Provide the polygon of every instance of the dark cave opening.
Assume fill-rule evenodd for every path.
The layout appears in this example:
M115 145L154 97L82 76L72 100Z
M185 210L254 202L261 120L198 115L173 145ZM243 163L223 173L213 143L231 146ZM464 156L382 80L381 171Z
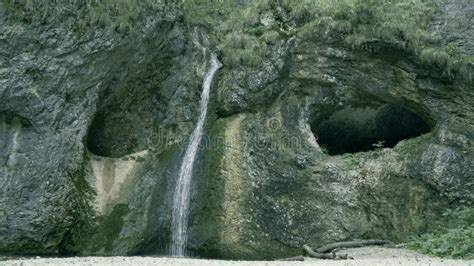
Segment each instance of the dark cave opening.
M392 104L385 104L378 107L373 107L357 108L349 107L333 112L328 116L312 123L312 130L320 146L330 155L338 155L346 153L354 153L372 150L383 147L393 148L399 141L416 137L431 131L432 127L424 118L416 113L401 106Z
M128 86L121 89L113 90L108 90L102 95L101 100L98 105L98 109L89 127L86 142L87 147L90 152L96 155L106 157L117 158L147 149L149 145L149 141L155 133L163 119L162 110L164 108L155 95L153 94L143 86Z

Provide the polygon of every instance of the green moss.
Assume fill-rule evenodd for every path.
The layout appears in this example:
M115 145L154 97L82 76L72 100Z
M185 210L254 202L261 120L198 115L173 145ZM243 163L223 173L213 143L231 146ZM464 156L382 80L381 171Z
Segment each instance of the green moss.
M58 246L58 253L62 255L74 255L80 253L82 247L81 245L84 233L90 230L90 222L92 219L92 208L90 205L90 201L92 197L92 189L86 179L86 170L85 166L88 161L86 153L84 152L82 165L72 173L70 177L73 182L75 187L74 191L75 195L70 198L74 198L74 210L69 214L74 218L72 223L64 234L62 239Z
M123 223L124 225L123 217L129 212L128 205L124 204L117 204L113 209L110 215L106 216L102 223L101 229L100 231L103 235L105 242L105 249L109 251L111 250L113 245L113 241L117 238L119 234L122 229Z
M89 235L92 238L84 240L91 245L93 251L97 251L101 250L106 253L111 252L113 248L113 244L114 240L118 237L122 229L124 222L123 217L129 213L129 209L127 204L118 204L111 210L110 214L102 216L97 219L97 226L95 230Z
M192 224L193 229L200 240L201 244L195 247L193 251L200 256L208 258L221 258L225 255L219 251L220 243L220 239L219 234L223 226L221 218L223 211L223 198L224 184L221 173L224 151L223 138L226 131L227 121L220 119L218 120L210 119L206 131L209 137L209 141L204 150L204 168L201 178L197 179L197 194L196 207L195 211L190 214L190 224Z
M121 238L121 246L126 246L127 255L168 255L171 232L170 233L171 213L170 198L174 190L169 188L165 176L169 177L171 169L176 169L174 164L180 162L175 160L179 157L180 152L183 147L179 142L171 145L163 145L158 151L152 152L157 156L152 160L156 168L155 177L157 181L152 189L150 194L151 198L147 206L143 208L135 208L130 210L129 217L133 220L140 220L144 223L135 223L140 227L132 229L136 231L125 238Z

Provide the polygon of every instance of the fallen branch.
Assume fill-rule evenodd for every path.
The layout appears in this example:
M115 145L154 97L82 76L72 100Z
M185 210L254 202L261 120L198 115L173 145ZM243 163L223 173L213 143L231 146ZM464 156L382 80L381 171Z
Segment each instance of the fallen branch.
M337 248L350 248L367 246L372 245L382 245L389 244L392 242L385 240L361 240L357 241L339 242L329 244L316 249L316 253L327 253Z
M280 261L303 261L305 260L304 256L296 256L294 257L284 258L277 260Z
M312 250L309 246L305 245L304 244L303 249L307 255L313 258L324 259L336 259L336 257L335 253L318 253Z

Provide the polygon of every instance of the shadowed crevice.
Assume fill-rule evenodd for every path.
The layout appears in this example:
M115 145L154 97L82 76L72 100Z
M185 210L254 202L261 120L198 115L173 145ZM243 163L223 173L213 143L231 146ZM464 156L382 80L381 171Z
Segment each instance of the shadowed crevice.
M367 151L383 147L393 147L402 140L416 137L431 131L432 127L419 115L401 106L392 104L385 104L378 107L355 108L349 107L336 111L324 118L312 124L312 129L321 147L327 151L329 155L334 155Z

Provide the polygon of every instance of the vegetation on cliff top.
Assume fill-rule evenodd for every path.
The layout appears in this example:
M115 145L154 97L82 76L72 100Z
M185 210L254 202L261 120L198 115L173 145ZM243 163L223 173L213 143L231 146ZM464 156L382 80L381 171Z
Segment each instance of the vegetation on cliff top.
M60 18L69 17L76 21L78 29L90 28L96 26L110 27L120 32L132 31L141 17L148 13L180 5L185 21L191 25L197 25L208 28L222 54L224 63L228 66L255 66L267 56L272 46L293 36L320 39L322 34L340 36L348 44L354 48L365 48L372 43L381 42L398 47L417 55L423 64L439 66L450 79L457 75L472 80L471 70L474 63L474 57L460 55L456 47L449 44L442 44L440 34L428 30L430 23L439 13L439 0L342 0L338 1L322 0L276 0L238 1L226 0L222 1L186 0L179 3L175 1L149 0L140 1L124 0L104 0L100 1L72 0L61 1L55 0L11 0L0 2L0 8L6 16L27 22L54 23Z
M286 38L294 36L304 39L309 38L320 39L326 35L340 36L348 44L354 48L363 49L372 43L381 42L397 47L417 55L424 64L431 65L436 65L444 70L444 75L453 78L456 74L471 80L470 68L474 63L474 58L460 56L456 48L451 45L441 45L441 34L429 31L429 25L439 12L438 0L400 0L388 1L366 0L343 0L339 1L317 0L282 0L278 1L260 0L253 3L231 16L219 29L221 36L220 48L224 56L224 61L232 65L252 64L261 61L259 57L265 56L268 44Z
M73 19L76 24L78 30L84 31L97 26L102 27L108 27L118 31L128 31L133 29L137 22L148 12L153 12L168 7L175 6L171 4L166 5L165 1L157 0L144 0L140 1L126 0L96 0L92 1L84 0L6 0L0 2L0 13L10 19L18 20L26 23L51 24L69 19Z

